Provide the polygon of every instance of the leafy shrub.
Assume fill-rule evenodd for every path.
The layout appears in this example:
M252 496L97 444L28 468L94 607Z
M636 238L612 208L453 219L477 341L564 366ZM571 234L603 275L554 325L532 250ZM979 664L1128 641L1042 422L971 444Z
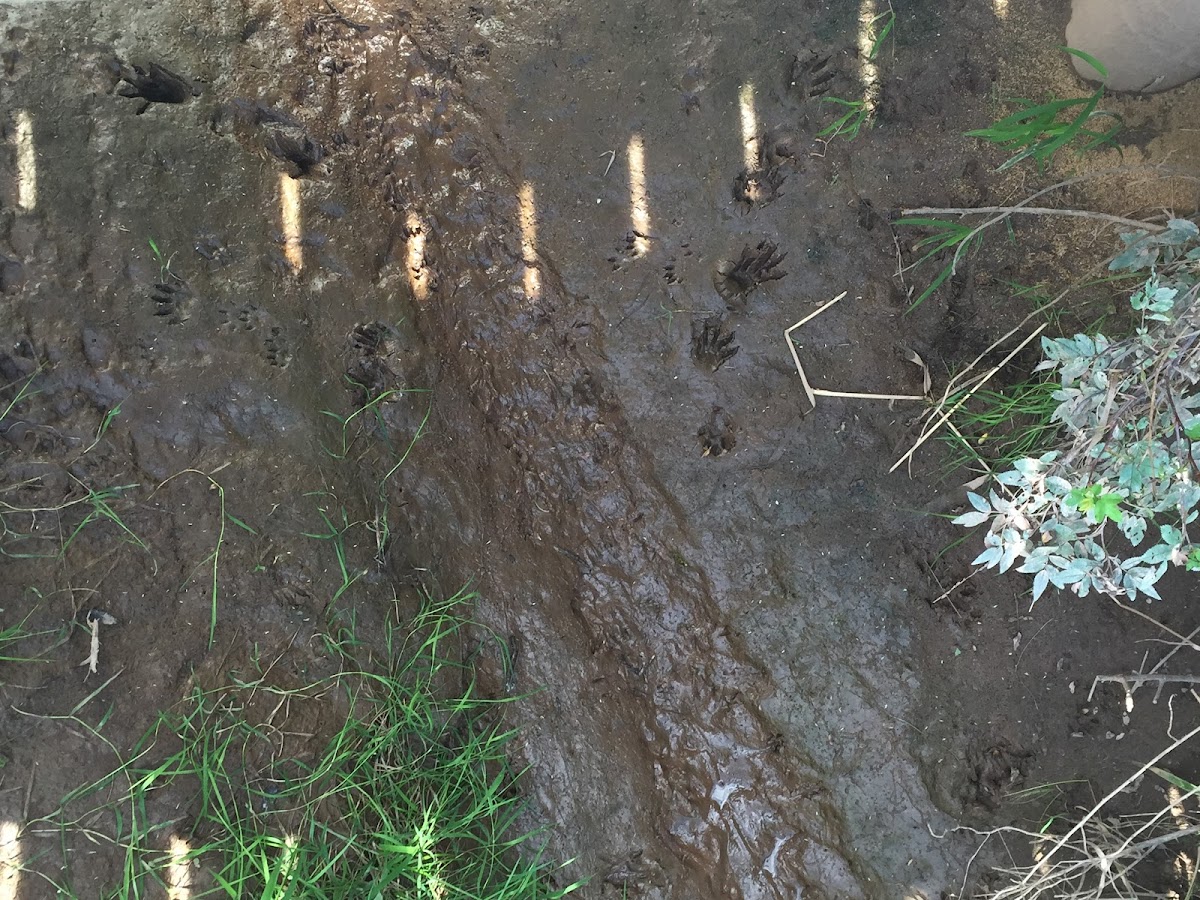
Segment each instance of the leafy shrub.
M1051 585L1085 596L1092 590L1116 597L1159 596L1154 586L1172 564L1200 571L1200 536L1188 533L1200 512L1200 344L1200 229L1189 220L1171 219L1164 231L1123 234L1124 249L1110 264L1111 271L1147 271L1146 279L1130 298L1133 309L1141 313L1141 322L1131 336L1113 341L1101 334L1042 339L1043 360L1036 371L1054 370L1060 380L1053 419L1062 429L1056 448L1037 457L1021 458L998 476L987 496L968 493L973 509L953 521L968 528L989 523L984 549L974 563L1005 572L1019 562L1016 571L1033 574L1034 601Z

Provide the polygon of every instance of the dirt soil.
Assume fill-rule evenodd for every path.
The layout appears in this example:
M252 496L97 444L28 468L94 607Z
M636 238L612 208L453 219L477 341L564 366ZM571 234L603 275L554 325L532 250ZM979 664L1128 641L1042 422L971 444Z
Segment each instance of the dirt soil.
M114 883L120 860L84 836L39 826L69 790L118 765L112 749L62 717L85 718L122 754L194 685L212 686L258 659L278 659L275 677L300 683L324 661L318 635L333 617L369 634L414 586L479 590L478 618L515 650L515 674L491 659L490 691L531 694L511 709L534 822L590 898L962 897L1004 852L961 827L1031 824L1102 795L1196 718L1194 700L1090 690L1095 675L1134 671L1165 633L1104 599L1049 595L1031 610L1023 576L968 575L977 547L936 514L957 508L962 483L931 444L907 471L886 472L915 438L920 405L823 398L809 411L782 330L843 290L849 296L799 332L800 353L815 387L919 395L922 373L901 354L917 350L940 384L1022 315L1005 282L1064 284L1112 249L1112 235L1023 222L909 316L910 286L933 272L894 274L915 238L890 227L891 212L909 205L968 206L1019 200L1051 178L992 174L1004 157L960 135L996 118L1000 96L1080 89L1057 45L1066 4L1013 0L1003 18L990 0L896 2L894 37L878 59L878 123L853 141L816 139L832 115L819 96L861 92L860 11L854 3L491 2L388 5L262 0L1 5L6 180L0 198L0 410L33 378L0 423L3 518L0 623L56 631L41 663L0 664L0 819L21 823L29 865L91 897ZM1195 84L1151 99L1121 99L1130 137L1100 163L1200 165L1185 134L1199 97ZM1138 190L1081 187L1063 201L1127 215L1196 211L1194 188L1157 182ZM1149 611L1182 635L1199 625L1194 583L1178 578ZM85 613L109 611L98 673L87 677ZM753 139L770 175L746 174L745 100L751 100ZM280 202L298 191L300 230L292 232ZM27 876L20 897L54 896L48 882ZM21 142L33 133L36 196ZM1064 783L1019 804L1014 789ZM218 594L214 640L209 635L216 550ZM342 530L349 591L335 550ZM1195 758L1172 762L1194 780Z

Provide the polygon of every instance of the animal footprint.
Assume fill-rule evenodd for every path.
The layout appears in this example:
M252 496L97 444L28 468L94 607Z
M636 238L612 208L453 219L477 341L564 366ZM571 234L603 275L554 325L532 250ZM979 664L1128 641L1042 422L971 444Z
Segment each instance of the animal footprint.
M144 101L137 111L137 115L143 114L152 103L173 104L180 104L200 94L200 88L193 82L154 62L150 62L146 68L136 65L120 64L120 83L116 91L120 96Z
M791 64L789 76L789 86L802 102L821 97L831 89L831 83L837 74L837 68L832 63L832 57L827 54L823 55L813 50L797 52Z
M193 244L195 252L215 267L224 267L233 262L233 254L221 236L211 233L203 233L196 236Z
M733 450L736 445L736 427L733 421L720 406L714 406L710 415L708 421L699 428L697 433L702 450L702 455L706 457L719 457Z
M187 310L188 302L192 296L186 286L159 282L154 285L151 294L151 300L155 304L154 315L166 318L171 324L178 324L188 319Z
M776 165L764 169L760 168L753 171L744 169L735 179L733 190L734 199L747 207L764 206L781 196L781 188L787 176L780 166Z
M630 230L626 235L623 244L617 249L616 254L607 258L614 272L621 271L626 262L645 255L649 245L650 237L636 230Z
M395 351L394 342L394 331L387 323L377 321L357 325L353 330L350 337L351 345L356 351L365 356L388 355Z
M732 344L736 332L725 330L723 315L717 314L692 321L691 354L693 359L698 366L714 373L740 351L740 347Z
M787 273L778 267L788 254L778 252L778 247L768 239L763 239L754 247L745 247L737 259L724 262L719 266L714 280L717 292L729 306L741 305L752 291L761 284L785 277Z
M286 368L290 363L292 356L289 342L281 327L273 325L263 343L265 358L270 365L281 369Z
M355 388L361 405L384 393L397 383L397 378L387 361L397 353L397 336L394 328L383 322L374 321L357 325L352 331L349 339L356 358L347 369L346 377Z
M218 311L220 319L219 326L226 330L251 332L256 330L261 322L263 315L257 306L250 302L234 309L223 308Z

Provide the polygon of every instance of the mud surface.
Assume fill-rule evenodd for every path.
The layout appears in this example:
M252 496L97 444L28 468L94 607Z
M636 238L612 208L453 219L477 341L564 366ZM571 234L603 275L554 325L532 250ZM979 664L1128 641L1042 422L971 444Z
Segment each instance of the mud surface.
M914 438L917 406L825 398L810 412L782 330L844 290L849 297L804 328L799 344L810 382L825 389L920 394L922 373L902 355L914 349L942 379L1019 318L1004 280L1065 280L1087 268L1039 226L980 260L912 314L890 211L908 205L970 206L1023 197L1023 186L990 174L1001 160L958 135L995 117L994 97L1063 62L1030 36L1062 32L1066 9L1014 0L1003 19L990 2L896 4L895 41L880 64L878 125L852 142L815 139L830 117L819 97L862 90L854 4L510 3L395 7L211 2L3 6L7 191L0 225L4 406L27 381L36 390L4 415L4 618L52 630L99 606L114 615L98 673L84 680L85 630L76 627L46 651L50 664L3 664L0 818L21 822L35 863L89 897L111 884L118 860L37 824L71 788L119 762L109 748L57 718L78 712L126 753L160 710L262 657L297 684L325 664L316 633L351 616L367 634L414 585L451 591L472 579L482 622L511 643L516 670L494 660L490 691L532 694L513 708L535 823L550 824L548 850L589 881L583 897L955 897L984 867L966 870L978 838L953 828L1033 820L1044 811L1012 804L1012 788L1074 779L1062 803L1086 803L1165 743L1166 702L1125 710L1116 692L1085 700L1094 675L1135 669L1155 628L1101 600L1049 597L1031 611L1021 577L965 579L975 549L940 518L961 496L936 447L898 474L884 474ZM1162 161L1195 93L1128 110L1137 140L1123 147L1126 163ZM1194 211L1191 188L1158 184L1116 212ZM1155 614L1183 635L1195 626L1181 579ZM37 197L22 170L21 131L34 134ZM120 486L110 501L127 530L94 511L94 492ZM215 638L209 642L214 547L220 550ZM293 233L280 202L297 194L301 227ZM341 526L350 591L328 534ZM53 896L47 883L28 877L21 896ZM222 526L222 505L257 533Z

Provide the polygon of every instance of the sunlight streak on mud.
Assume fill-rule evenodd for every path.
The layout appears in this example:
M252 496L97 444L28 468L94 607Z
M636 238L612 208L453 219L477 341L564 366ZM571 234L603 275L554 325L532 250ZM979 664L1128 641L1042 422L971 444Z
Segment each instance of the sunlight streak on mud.
M299 271L303 268L300 181L285 173L280 175L280 189L281 221L284 239L284 251L288 262L294 271Z
M16 125L14 137L17 159L17 205L23 210L30 211L35 208L37 200L36 148L34 143L33 122L30 113L25 110L19 110L16 114Z
M753 83L746 83L740 86L739 95L739 105L744 163L747 172L755 172L759 167L759 147L758 126L755 105L755 89Z
M429 292L429 275L425 261L426 233L425 225L415 211L409 210L406 215L406 260L410 288L416 300L422 302L426 300Z
M994 12L997 18L1002 20L1007 17L1008 9L1008 0L993 0L993 4Z
M635 133L630 138L627 150L629 167L631 222L633 234L633 255L638 258L648 253L650 226L648 198L646 188L645 155L643 140L640 134Z
M20 834L20 827L15 821L0 821L0 900L17 900L20 881L20 873L22 862L19 838Z
M167 879L167 894L168 900L188 900L191 896L191 870L188 858L190 847L187 841L177 836L172 836L170 840Z
M519 217L522 241L523 279L525 294L531 299L539 299L541 290L537 243L537 212L534 186L529 182L523 182L520 188L518 197L519 209Z
M873 111L877 105L879 94L878 68L872 56L876 35L877 0L860 0L857 43L860 62L860 74L863 87L863 102L867 110Z

